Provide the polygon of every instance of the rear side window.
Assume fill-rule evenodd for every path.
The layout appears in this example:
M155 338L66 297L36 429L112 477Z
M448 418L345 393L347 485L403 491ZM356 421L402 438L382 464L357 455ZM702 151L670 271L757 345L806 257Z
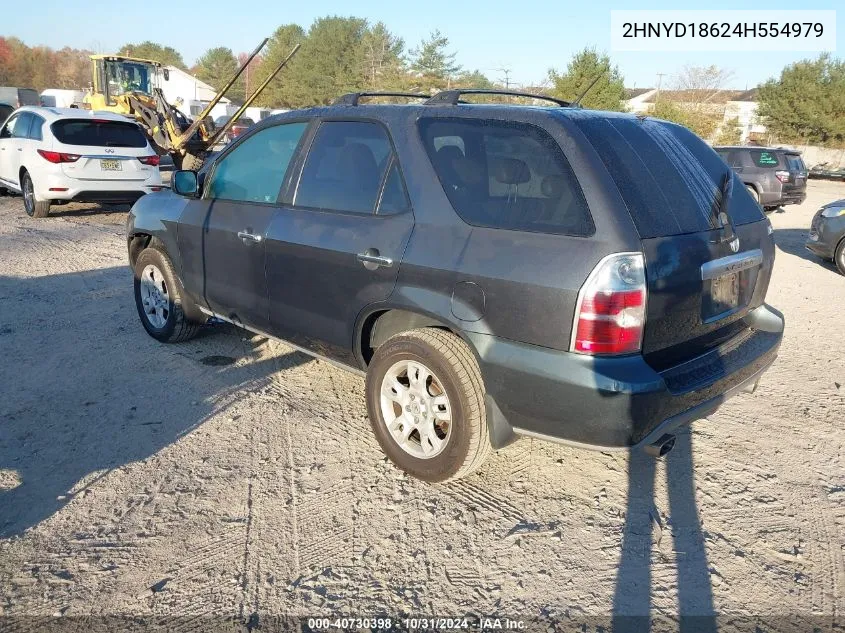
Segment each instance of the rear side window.
M778 156L775 152L759 150L752 150L750 153L752 160L757 167L777 167L780 163Z
M263 129L245 139L219 160L215 166L207 197L232 201L249 202L276 203L278 199L287 169L307 124L303 122L278 125Z
M391 157L392 147L385 131L379 124L361 121L347 122L322 122L314 138L305 163L294 201L295 206L369 214L374 213L386 168Z
M382 194L377 211L378 215L390 215L404 212L410 208L407 192L398 167L398 163L394 159L387 174Z
M42 128L45 121L41 116L37 115L32 115L31 119L31 123L29 128L28 137L33 140L43 140Z
M645 239L654 237L698 232L718 228L716 213L721 197L721 184L726 172L732 176L734 193L729 209L735 225L762 220L762 212L749 196L737 194L744 186L714 151L694 134L682 126L651 119L640 120L635 118L586 116L572 119L573 123L582 130L609 171L619 190L641 237Z
M142 148L147 145L147 139L140 127L133 123L127 122L97 120L67 119L54 122L51 126L54 135L59 142L63 144L85 146Z
M721 149L716 149L717 154L729 165L733 167L741 166L742 162L739 152Z
M549 134L537 126L509 121L432 118L420 120L420 130L426 150L443 188L457 214L470 225L512 230L583 236L593 234L594 227L583 193L560 147Z

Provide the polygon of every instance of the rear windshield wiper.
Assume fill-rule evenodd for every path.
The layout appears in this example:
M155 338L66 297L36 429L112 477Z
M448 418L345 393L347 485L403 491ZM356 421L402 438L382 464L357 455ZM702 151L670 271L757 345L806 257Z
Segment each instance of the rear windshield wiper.
M722 230L722 234L717 243L731 242L736 239L735 227L731 216L729 212L729 203L732 196L733 188L733 174L730 169L724 176L721 187L721 194L716 212L716 219Z

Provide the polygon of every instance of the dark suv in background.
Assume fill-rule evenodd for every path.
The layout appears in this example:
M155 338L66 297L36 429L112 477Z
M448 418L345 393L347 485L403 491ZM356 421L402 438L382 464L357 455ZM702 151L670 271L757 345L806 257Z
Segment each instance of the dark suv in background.
M146 332L163 343L186 340L211 316L287 341L296 348L366 374L366 399L372 428L384 451L400 467L423 480L440 481L465 475L481 464L489 452L523 436L612 450L641 447L660 455L672 448L674 428L706 416L739 389L752 389L776 356L782 338L783 318L764 303L775 257L771 226L735 175L709 147L686 128L663 121L623 114L587 111L553 99L553 107L466 104L467 91L450 91L411 105L363 105L360 95L347 95L334 106L295 111L263 120L213 159L202 172L176 171L172 193L147 195L133 207L128 220L128 249L138 313Z
M751 146L719 146L713 148L737 174L753 198L768 212L785 205L800 204L805 200L808 172L799 151L780 148L771 148Z

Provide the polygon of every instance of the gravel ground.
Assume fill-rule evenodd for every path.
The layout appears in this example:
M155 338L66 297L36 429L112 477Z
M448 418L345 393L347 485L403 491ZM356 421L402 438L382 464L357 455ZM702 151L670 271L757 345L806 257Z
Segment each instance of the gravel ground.
M845 304L845 278L802 248L810 218L822 202L845 197L845 185L812 181L807 203L771 215L779 250L768 301L786 314L787 330L779 358L754 394L739 394L708 420L696 423L666 460L591 452L526 439L499 453L472 477L452 485L429 485L406 477L386 462L367 425L362 379L275 342L224 326L186 344L163 347L145 334L135 312L123 237L125 210L86 205L59 206L45 221L26 218L20 198L0 198L0 612L0 629L34 630L37 616L121 615L181 617L172 630L208 630L212 613L251 628L275 616L404 614L423 615L491 614L557 620L567 630L595 630L611 614L664 616L669 629L675 616L719 613L720 631L753 617L762 630L827 630L845 618L845 375L840 308Z

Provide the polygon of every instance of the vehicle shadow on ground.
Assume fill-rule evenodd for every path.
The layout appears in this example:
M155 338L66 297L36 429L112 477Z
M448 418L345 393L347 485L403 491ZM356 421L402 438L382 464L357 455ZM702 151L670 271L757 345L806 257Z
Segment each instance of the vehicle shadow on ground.
M310 361L306 355L294 352L280 357L254 351L265 340L231 327L180 345L163 345L148 337L139 323L134 303L131 273L122 266L76 273L28 278L0 276L0 402L0 538L18 535L55 514L76 497L88 495L91 484L120 466L147 459L187 434L213 415L268 384L274 373ZM242 357L254 355L248 363Z
M683 632L715 633L717 629L709 567L699 513L696 503L691 434L688 426L677 431L675 447L665 458L665 472L669 501L669 508L665 522L655 503L655 482L659 461L641 450L632 451L629 458L628 474L629 486L621 555L613 599L612 630L617 633L649 632L655 623L651 601L652 567L665 568L673 561L661 552L673 551L677 582L678 616L665 619ZM657 578L659 584L671 583L671 578ZM665 539L671 539L671 545L662 545Z
M130 204L114 204L80 203L73 202L65 204L52 204L48 218L75 217L100 216L115 214L127 214L132 205ZM15 194L6 193L5 195L11 197L16 198L20 205L20 212L22 216L26 216L23 203L23 198Z
M114 204L102 205L93 203L83 204L79 203L71 205L55 205L51 206L49 217L82 217L118 214L126 215L131 207L129 204Z
M785 229L775 229L773 236L777 248L784 252L801 258L819 265L824 268L836 272L835 265L831 262L823 259L815 255L806 249L804 245L808 237L808 230L802 229L789 228Z

